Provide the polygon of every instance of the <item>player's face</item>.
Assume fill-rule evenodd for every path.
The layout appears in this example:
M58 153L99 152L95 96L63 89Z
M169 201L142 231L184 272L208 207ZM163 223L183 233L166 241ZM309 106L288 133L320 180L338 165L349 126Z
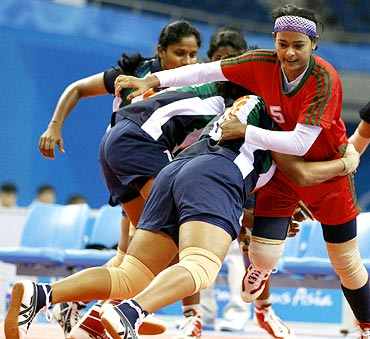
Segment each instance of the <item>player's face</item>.
M182 38L178 43L170 44L166 49L158 48L158 54L161 61L161 65L162 69L171 69L190 64L193 64L197 62L197 58L198 46L196 38L192 36Z
M278 57L280 61L284 71L289 81L291 81L298 77L305 69L310 59L312 52L315 48L316 44L310 40L308 36L302 33L296 32L278 32L275 36L275 46L277 53Z
M216 61L224 59L229 57L230 56L240 54L240 51L230 46L226 46L222 47L219 47L213 54L211 58L211 61Z

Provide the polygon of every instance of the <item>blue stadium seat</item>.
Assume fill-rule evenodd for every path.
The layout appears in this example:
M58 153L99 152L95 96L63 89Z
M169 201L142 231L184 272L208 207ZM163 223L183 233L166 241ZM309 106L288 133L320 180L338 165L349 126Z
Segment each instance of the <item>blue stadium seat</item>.
M323 237L321 224L316 221L311 223L311 230L307 242L307 249L299 256L285 257L282 266L283 271L290 274L307 275L314 275L335 276L335 272L332 268L330 261L327 254L326 245Z
M64 265L72 267L89 267L100 266L106 263L115 254L115 250L110 249L117 244L120 236L121 209L119 206L115 207L106 206L101 207L99 211L92 229L91 237L88 241L88 246L103 246L109 250L84 249L80 250L76 249L66 249L64 257Z
M89 213L89 207L86 205L70 205L66 206L51 204L34 203L30 208L24 227L20 246L14 247L5 247L0 249L0 260L4 262L18 264L59 265L63 263L64 257L63 249L70 248L81 248L83 245L83 237L85 225L88 219Z

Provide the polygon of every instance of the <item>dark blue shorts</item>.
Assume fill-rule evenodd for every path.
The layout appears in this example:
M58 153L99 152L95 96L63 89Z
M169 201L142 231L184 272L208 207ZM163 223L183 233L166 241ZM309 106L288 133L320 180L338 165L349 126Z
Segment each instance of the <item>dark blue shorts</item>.
M120 121L104 135L100 145L100 161L106 184L110 193L110 204L114 206L118 204L127 202L139 196L141 189L149 179L156 176L162 168L170 162L169 153L165 145L161 144L154 140L135 123L127 119Z
M144 208L138 227L142 229L167 232L177 243L178 239L179 225L192 220L210 223L222 228L235 240L240 231L240 224L246 195L242 175L234 163L222 156L213 154L206 154L191 158L184 158L174 161L161 170L154 182L152 190Z

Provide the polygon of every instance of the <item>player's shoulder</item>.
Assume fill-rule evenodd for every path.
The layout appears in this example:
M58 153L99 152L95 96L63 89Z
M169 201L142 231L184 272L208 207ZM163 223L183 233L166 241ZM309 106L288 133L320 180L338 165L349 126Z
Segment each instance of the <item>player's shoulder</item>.
M239 64L250 62L269 63L277 63L278 61L277 54L275 50L265 49L254 49L256 50L252 50L248 51L241 55L233 58L227 59L222 60L221 64L224 66L230 65Z
M313 64L312 70L312 74L317 77L318 76L325 76L330 78L333 80L339 80L339 75L337 71L331 63L319 56L315 55L312 60Z

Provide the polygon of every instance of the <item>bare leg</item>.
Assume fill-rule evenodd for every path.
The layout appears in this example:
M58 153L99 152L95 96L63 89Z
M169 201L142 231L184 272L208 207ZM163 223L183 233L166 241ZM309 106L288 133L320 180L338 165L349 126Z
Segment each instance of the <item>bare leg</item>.
M153 312L162 307L172 303L185 297L193 294L195 289L195 284L192 276L189 271L182 267L175 266L171 266L159 274L146 289L137 295L134 299L145 310L149 312ZM180 251L188 247L198 247L212 251L222 262L231 243L231 236L219 227L203 222L190 221L180 226L180 241L179 245Z

